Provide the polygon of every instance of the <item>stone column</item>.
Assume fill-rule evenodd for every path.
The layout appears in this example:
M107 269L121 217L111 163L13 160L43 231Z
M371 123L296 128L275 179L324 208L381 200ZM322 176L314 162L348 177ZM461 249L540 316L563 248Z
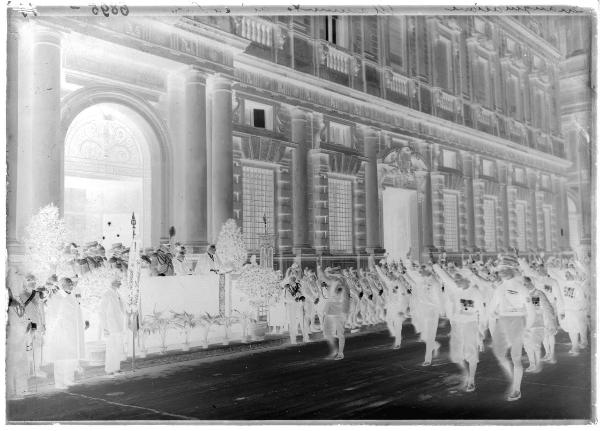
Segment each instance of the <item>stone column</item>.
M18 93L19 51L19 34L15 24L16 19L8 18L7 45L7 77L6 140L6 157L7 179L6 193L7 203L6 221L7 225L6 236L7 248L10 255L17 244L17 186L18 146L19 142L18 135L18 105L19 97Z
M212 111L211 119L212 123L211 131L210 154L211 173L209 181L211 185L211 200L208 207L212 213L212 222L211 241L216 242L222 225L229 219L233 217L233 154L232 131L232 112L231 81L220 75L216 75L211 79L210 84Z
M58 132L60 124L60 93L61 71L61 37L59 33L47 29L37 28L34 33L33 40L33 88L32 111L32 160L31 165L32 209L35 214L41 208L53 202L63 213L63 143L58 141Z
M370 254L378 253L381 249L380 239L378 182L377 171L377 152L378 138L377 134L366 132L364 139L365 155L367 158L365 170L365 185L366 207L366 251Z
M476 176L476 159L474 155L465 152L463 155L463 176L465 183L465 188L467 204L467 221L468 225L467 230L468 239L467 242L469 248L474 248L476 245L475 228L476 224L475 219L475 207L474 184L474 179Z
M207 245L207 215L206 184L207 173L206 144L206 98L205 79L197 70L191 69L185 73L184 110L183 114L185 119L182 147L183 197L183 208L176 208L183 213L183 234L180 238L196 253L203 251L198 249Z
M558 203L557 209L558 219L558 235L559 241L558 245L561 250L570 250L570 239L568 209L567 195L566 178L559 176L558 181L557 199Z
M292 193L293 205L293 253L299 257L304 253L310 253L308 233L309 232L308 219L309 201L308 199L307 180L310 174L307 163L308 155L308 147L306 141L306 117L302 111L295 109L291 112L291 140L298 145L293 153L292 162L292 175L293 189Z

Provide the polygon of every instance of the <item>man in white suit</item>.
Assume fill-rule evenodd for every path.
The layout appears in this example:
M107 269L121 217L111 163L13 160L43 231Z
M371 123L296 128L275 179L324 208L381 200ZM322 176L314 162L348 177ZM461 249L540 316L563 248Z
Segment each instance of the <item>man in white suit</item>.
M195 274L207 274L212 273L217 275L223 270L223 266L216 252L216 247L214 244L209 246L207 251L205 255L200 256L195 269Z
M100 307L100 326L103 332L106 344L105 368L105 372L110 375L120 371L120 363L124 356L125 315L124 306L117 290L121 284L119 280L114 280L111 285L111 288L106 290L102 297Z

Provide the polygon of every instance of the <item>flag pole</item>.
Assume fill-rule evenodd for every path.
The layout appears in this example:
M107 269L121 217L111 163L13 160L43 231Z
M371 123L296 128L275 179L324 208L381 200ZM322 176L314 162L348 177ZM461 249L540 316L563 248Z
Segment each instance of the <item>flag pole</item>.
M135 370L135 337L137 329L137 322L135 318L135 314L133 312L130 317L132 321L131 320L132 338L132 360L131 367L133 373ZM131 226L132 224L132 239L133 251L134 254L132 259L136 259L137 248L135 238L135 230L136 222L135 215L136 214L132 213ZM132 271L132 268L128 267L128 271ZM131 265L132 260L130 257L130 263ZM130 247L130 256L132 252ZM130 290L133 286L129 286ZM131 280L133 282L133 276Z

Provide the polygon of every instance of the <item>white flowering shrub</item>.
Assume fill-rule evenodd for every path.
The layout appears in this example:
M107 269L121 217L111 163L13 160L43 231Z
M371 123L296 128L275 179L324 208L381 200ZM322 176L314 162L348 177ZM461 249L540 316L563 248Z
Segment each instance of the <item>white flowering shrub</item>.
M45 282L47 278L56 273L58 266L66 262L66 257L63 252L66 241L66 229L64 221L59 215L59 210L55 205L51 204L39 210L39 214L33 215L25 230L24 242L26 258L26 270L32 273L41 282Z
M246 265L243 269L236 283L238 289L244 293L248 298L250 302L257 306L265 303L277 290L279 286L279 277L276 271L256 265Z
M247 252L243 238L242 232L233 219L229 219L222 226L217 242L217 253L225 267L231 267L235 272L239 271L247 260Z

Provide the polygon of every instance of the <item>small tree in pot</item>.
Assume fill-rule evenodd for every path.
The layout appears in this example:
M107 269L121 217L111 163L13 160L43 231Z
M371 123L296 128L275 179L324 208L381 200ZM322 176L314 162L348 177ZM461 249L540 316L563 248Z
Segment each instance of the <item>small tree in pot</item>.
M152 333L159 333L161 340L161 353L166 353L167 347L166 342L166 338L168 330L173 324L169 318L164 316L163 312L157 312L155 308L152 314L147 316L148 320L149 327L152 328Z
M219 315L212 315L206 311L205 313L201 315L199 319L200 323L199 324L203 330L203 348L208 348L208 338L211 328L215 326L220 324L220 320L221 316Z
M235 316L242 326L242 342L247 342L248 336L248 327L251 325L256 324L257 320L255 319L255 315L252 311L248 310L234 310Z
M171 311L173 317L172 321L174 325L182 330L185 336L185 340L184 345L182 351L189 351L190 347L190 336L193 329L199 324L199 320L192 314L185 311L178 313Z
M232 315L228 316L221 314L219 318L219 324L225 327L225 334L223 340L223 345L228 345L231 339L231 328L233 324L237 323L238 320L237 317Z

